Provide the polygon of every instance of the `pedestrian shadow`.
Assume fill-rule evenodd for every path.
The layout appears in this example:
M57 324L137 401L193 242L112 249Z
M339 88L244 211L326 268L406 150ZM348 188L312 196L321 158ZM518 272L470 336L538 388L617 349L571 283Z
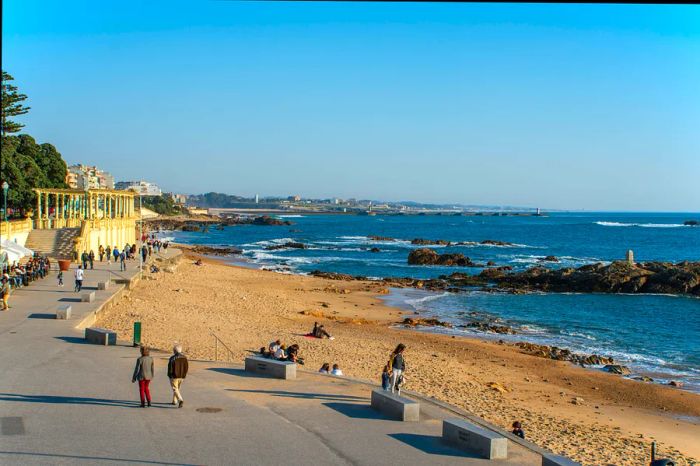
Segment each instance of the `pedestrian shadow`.
M266 394L271 396L304 399L326 400L331 401L351 401L355 400L360 401L368 401L368 398L349 395L335 394L300 392L294 392L278 390L264 390L242 389L236 389L228 388L227 391L246 393Z
M438 436L416 434L404 433L393 433L388 436L424 452L433 455L439 455L456 457L477 458L482 458L478 455L469 453L452 447L442 442L442 438Z
M81 298L77 297L78 298L61 298L57 301L62 302L81 302Z
M28 318L35 319L54 319L54 321L56 317L55 314L45 313L32 313L27 316Z
M111 399L69 396L43 395L28 395L8 393L0 393L0 401L32 403L55 404L95 405L102 406L124 407L133 408L140 407L140 401L118 400Z

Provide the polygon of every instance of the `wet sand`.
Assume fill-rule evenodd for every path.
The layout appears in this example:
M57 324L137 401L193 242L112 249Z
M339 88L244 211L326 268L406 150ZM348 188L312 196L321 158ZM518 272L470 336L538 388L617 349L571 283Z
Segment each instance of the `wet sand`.
M407 371L405 388L431 396L469 411L507 429L514 420L521 420L528 439L556 453L567 455L587 465L640 465L648 462L650 441L657 440L661 453L675 458L679 464L695 464L700 455L700 395L675 388L624 379L618 376L524 354L517 347L471 338L453 337L394 327L408 313L382 304L380 296L389 290L373 282L344 282L244 268L205 258L202 267L192 264L196 256L188 252L175 273L150 274L126 299L100 316L99 325L117 330L122 335L131 335L133 321L142 321L144 343L166 351L180 341L191 358L214 359L215 345L212 331L233 351L231 355L219 345L219 357L238 361L278 337L286 344L299 343L307 369L317 369L325 362L338 363L346 375L379 383L381 368L398 342L406 344ZM316 321L324 324L336 340L318 340L304 337Z

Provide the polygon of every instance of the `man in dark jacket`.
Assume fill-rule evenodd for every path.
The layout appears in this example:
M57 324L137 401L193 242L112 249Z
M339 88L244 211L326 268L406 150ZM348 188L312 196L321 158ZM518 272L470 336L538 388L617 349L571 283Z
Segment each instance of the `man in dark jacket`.
M184 402L180 392L180 387L182 382L186 376L188 369L188 361L184 354L182 354L182 347L178 344L173 348L174 354L169 358L168 367L168 375L173 393L173 404L180 408L183 406Z

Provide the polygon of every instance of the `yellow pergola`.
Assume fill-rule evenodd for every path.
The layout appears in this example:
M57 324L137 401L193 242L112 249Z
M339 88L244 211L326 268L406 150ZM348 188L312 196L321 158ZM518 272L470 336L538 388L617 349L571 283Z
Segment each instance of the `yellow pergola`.
M37 222L37 228L45 228L69 226L77 226L83 220L135 218L134 197L135 193L131 191L102 189L77 190L69 189L35 188L34 190L37 196L35 218ZM54 207L54 213L50 216L50 207Z

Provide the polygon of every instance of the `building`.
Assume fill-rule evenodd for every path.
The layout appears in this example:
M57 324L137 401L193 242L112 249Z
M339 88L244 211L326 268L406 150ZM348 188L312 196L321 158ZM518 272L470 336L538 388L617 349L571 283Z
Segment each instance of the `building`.
M183 205L186 203L187 199L187 195L170 193L170 196L174 203L178 205Z
M121 181L116 184L116 189L123 190L131 190L144 196L161 196L162 192L160 188L154 184L141 180L139 181Z
M92 189L109 189L111 190L115 188L114 179L111 174L100 169L95 166L89 166L81 164L72 165L67 168L66 183L71 189L77 189L81 190Z
M298 195L288 196L287 200L291 202L297 202L301 201L301 196Z

